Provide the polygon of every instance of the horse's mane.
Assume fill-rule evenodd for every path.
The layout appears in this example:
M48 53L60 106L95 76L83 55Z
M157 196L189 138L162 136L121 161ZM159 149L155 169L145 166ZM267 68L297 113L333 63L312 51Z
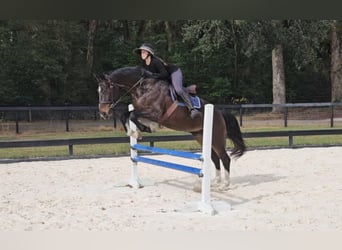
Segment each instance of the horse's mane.
M110 76L111 78L115 77L119 78L134 77L140 77L142 76L144 71L146 71L145 69L139 66L133 67L129 66L131 67L127 67L119 68L115 70L110 72Z
M168 81L166 80L151 78L147 77L152 73L140 66L131 67L133 66L129 66L127 67L122 67L108 73L109 76L112 81L117 82L134 84L136 82L142 77L143 77L147 80L145 82L150 84L154 84L158 83L164 85L168 85Z

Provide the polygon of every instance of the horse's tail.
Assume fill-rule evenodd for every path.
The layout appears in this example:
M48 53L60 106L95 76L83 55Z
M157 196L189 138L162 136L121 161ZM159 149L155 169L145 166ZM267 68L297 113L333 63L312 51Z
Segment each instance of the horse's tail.
M234 147L231 154L234 157L239 157L243 155L246 150L246 146L241 133L240 127L237 120L234 115L231 114L225 111L222 113L226 124L227 136L233 143Z

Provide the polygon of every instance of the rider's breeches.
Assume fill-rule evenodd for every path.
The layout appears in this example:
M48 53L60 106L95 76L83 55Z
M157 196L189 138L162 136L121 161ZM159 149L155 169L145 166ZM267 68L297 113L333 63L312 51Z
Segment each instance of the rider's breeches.
M173 86L178 95L181 95L184 90L183 89L183 78L181 69L178 69L178 70L171 74L171 78Z

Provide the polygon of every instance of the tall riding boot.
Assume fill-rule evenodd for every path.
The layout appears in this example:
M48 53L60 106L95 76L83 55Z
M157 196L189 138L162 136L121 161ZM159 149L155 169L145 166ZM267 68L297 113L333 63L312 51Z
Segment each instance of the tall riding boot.
M191 102L190 97L185 91L182 91L180 94L181 97L185 103L185 104L187 107L189 109L191 118L194 119L195 117L200 115L200 113L197 109L196 110L193 106Z

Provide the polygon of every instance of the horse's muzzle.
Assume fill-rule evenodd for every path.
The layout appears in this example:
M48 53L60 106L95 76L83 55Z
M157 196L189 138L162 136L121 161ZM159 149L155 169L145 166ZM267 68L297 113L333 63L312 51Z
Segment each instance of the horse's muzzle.
M101 113L100 111L100 115L101 119L106 120L108 120L110 117L110 115L106 113Z
M106 104L99 104L99 113L101 118L105 120L109 119L111 116L111 112L110 105Z

